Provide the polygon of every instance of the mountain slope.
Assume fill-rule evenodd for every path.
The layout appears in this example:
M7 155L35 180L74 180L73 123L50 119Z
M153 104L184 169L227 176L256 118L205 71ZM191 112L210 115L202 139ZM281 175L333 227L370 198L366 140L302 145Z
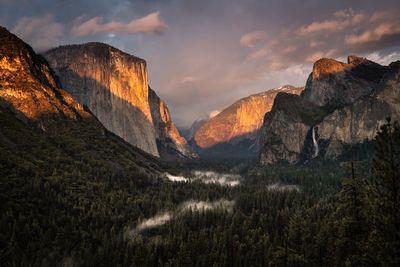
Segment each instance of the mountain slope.
M160 156L157 146L157 139L161 133L173 128L158 129L162 125L166 125L159 116L155 116L162 107L156 105L150 101L160 102L155 98L151 98L151 90L148 85L148 77L145 60L128 54L108 45L100 43L86 43L88 44L63 46L49 50L45 55L50 65L55 71L60 80L62 87L69 92L82 104L88 107L106 128L124 139L131 144L155 156ZM174 131L167 134L174 145L180 148L178 155L192 156L190 149ZM166 138L160 138L158 143L167 146L164 142ZM169 125L174 124L169 116Z
M158 179L160 173L164 171L158 159L132 146L104 128L92 114L88 112L66 92L59 87L51 70L44 59L34 53L32 48L0 26L0 199L1 203L0 266L82 266L89 262L95 265L106 264L104 258L98 264L91 250L85 251L89 244L94 244L106 254L106 258L122 258L127 244L122 238L115 238L131 220L149 211L134 202L138 201L135 197L151 189L152 195L159 194L154 188L160 183ZM122 255L112 255L112 251L121 251Z
M237 154L250 155L257 152L257 144L258 132L262 124L265 113L271 109L275 96L280 92L285 92L293 94L299 94L303 88L298 88L289 85L257 94L241 99L225 109L217 115L207 121L195 131L194 136L192 141L202 154Z
M155 158L132 147L105 129L92 114L88 112L66 92L59 87L52 71L43 58L35 54L31 47L15 36L10 33L4 28L0 28L0 98L2 119L1 142L3 152L8 151L15 156L27 157L33 159L39 170L47 164L51 164L53 158L46 153L38 155L34 154L34 150L25 150L24 139L21 139L21 133L27 135L27 142L30 137L33 145L36 138L43 147L73 160L85 160L93 163L97 160L103 161L104 166L123 165L124 163L135 168L141 172L147 172L151 177L161 169L155 163ZM4 153L2 159L8 160Z
M182 158L196 158L197 154L195 153L187 143L187 142L180 134L173 122L170 114L168 108L163 100L159 98L155 91L149 88L149 101L156 135L158 151L159 151L161 157L165 159L168 158L174 158L178 156Z
M395 119L399 119L399 80L399 62L392 63L388 66L382 66L366 59L353 56L348 56L348 63L339 62L332 59L321 59L315 63L304 90L301 96L278 95L271 112L265 116L261 137L260 163L269 164L284 161L294 164L307 162L315 158L330 160L348 157L351 149L353 156L365 157L368 153L371 141L380 125L385 122L386 117L390 116Z
M180 131L181 135L187 140L189 141L193 139L194 135L198 128L199 129L207 120L205 119L199 119L197 120L196 120L191 124L189 128L181 128Z

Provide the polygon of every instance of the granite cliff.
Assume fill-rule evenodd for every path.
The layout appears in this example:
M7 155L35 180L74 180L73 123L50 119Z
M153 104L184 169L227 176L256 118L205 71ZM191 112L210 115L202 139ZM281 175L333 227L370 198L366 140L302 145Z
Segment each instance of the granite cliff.
M150 87L149 92L149 102L151 110L156 136L158 150L162 158L168 158L178 156L182 158L197 158L197 154L191 149L186 140L180 134L173 122L167 106L163 100L159 98L155 91L154 92Z
M218 155L241 156L248 156L255 155L258 150L258 142L259 130L263 123L263 119L266 112L270 111L276 95L281 92L285 92L291 94L299 94L304 89L287 85L279 88L256 94L241 99L225 109L218 114L202 124L194 133L191 143L196 147L200 154L217 156Z
M82 118L92 118L91 114L85 111L81 105L73 99L71 95L60 88L53 74L46 61L40 56L36 55L32 48L17 37L4 28L0 26L0 97L2 101L2 105L12 108L17 114L34 121L39 124L44 128L47 121L50 121L59 118L75 119Z
M74 182L80 179L82 173L90 173L90 179L98 179L102 177L101 173L112 171L122 176L132 174L140 179L145 176L156 176L162 171L156 158L130 145L123 140L107 130L99 121L67 92L61 88L51 68L43 57L36 54L30 46L4 28L0 26L0 118L2 125L0 132L0 155L5 166L30 178L51 176L57 171L70 175L74 172L73 178Z
M63 88L72 94L82 105L86 106L100 121L107 129L113 132L131 144L155 156L160 156L158 147L173 147L179 156L192 157L192 152L182 139L176 130L164 102L157 97L153 97L148 84L148 77L145 60L130 55L103 43L88 43L81 45L71 45L54 48L45 53L46 58L58 77Z
M351 152L353 156L362 150L361 156L365 156L367 148L379 127L388 116L399 119L400 101L399 103L400 87L399 70L400 62L395 62L387 66L382 66L366 59L349 55L347 64L331 59L320 59L314 65L313 70L309 77L304 91L300 96L283 94L278 94L271 112L266 114L261 133L261 147L259 158L261 164L273 164L279 162L288 162L292 164L309 162L314 159L336 160L347 155Z

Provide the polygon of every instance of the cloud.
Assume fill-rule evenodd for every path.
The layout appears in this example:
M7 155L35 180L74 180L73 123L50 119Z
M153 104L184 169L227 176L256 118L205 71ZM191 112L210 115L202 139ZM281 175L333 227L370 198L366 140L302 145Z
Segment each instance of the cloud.
M374 53L367 54L366 57L367 58L373 61L383 65L389 65L391 62L396 61L400 59L400 52L393 52L386 55L382 55L382 54L378 52L374 52Z
M353 27L359 24L367 18L363 13L355 13L351 8L346 10L340 10L335 12L333 18L329 20L319 21L313 22L307 25L305 25L299 28L299 34L307 35L324 32L325 33L331 33L338 32L342 31L348 27Z
M319 51L312 54L308 56L305 60L308 63L313 63L318 60L325 57L327 58L331 57L335 54L337 50L336 49L332 49L326 52Z
M385 38L388 37L398 35L400 34L400 19L399 21L382 23L376 26L372 29L365 30L365 31L360 34L356 34L350 35L346 37L346 43L352 45L357 44L361 44L380 41Z
M398 37L400 40L400 20L397 11L379 11L368 13L364 11L357 12L352 9L346 9L333 12L331 16L324 20L320 21L315 21L302 25L289 27L278 35L264 46L258 49L253 49L248 55L246 60L261 62L267 65L266 70L284 70L292 66L306 63L310 64L323 57L337 58L346 56L351 53L362 55L376 51L389 49L395 47L396 43L392 37ZM373 42L374 46L368 45Z
M254 31L245 34L241 36L240 40L240 44L245 47L254 47L261 41L265 40L267 36L267 33L264 31Z
M187 83L191 83L200 80L198 79L200 78L191 76L187 76L183 78L181 82L183 84Z
M75 22L71 30L72 35L79 37L92 35L100 33L119 33L124 34L147 33L152 33L161 34L165 32L168 27L162 19L159 11L148 14L148 15L138 19L134 19L129 22L125 24L117 21L103 22L103 17L99 16L95 17L85 21L82 21L82 18L78 18Z
M54 21L54 17L51 15L46 15L42 17L24 17L18 20L14 27L13 26L12 32L31 45L32 47L40 52L46 50L51 47L58 45L62 42L64 34L64 28L62 24Z
M216 210L223 211L232 212L235 204L234 200L219 199L214 201L203 201L189 200L182 203L173 211L166 211L158 214L148 219L146 219L139 223L135 228L128 230L128 237L133 238L142 232L146 230L156 228L164 225L174 219L181 214L188 211L197 212L204 212L212 210Z
M345 18L350 17L354 15L354 10L351 8L347 8L349 9L344 9L336 11L334 14L335 17L341 18Z
M212 118L218 115L221 111L219 110L214 110L210 112L209 113L209 118Z

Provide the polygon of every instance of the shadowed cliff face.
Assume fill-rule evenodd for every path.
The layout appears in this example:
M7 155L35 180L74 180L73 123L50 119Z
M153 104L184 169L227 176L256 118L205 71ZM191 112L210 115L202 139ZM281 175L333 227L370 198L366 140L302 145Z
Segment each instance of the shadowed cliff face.
M104 125L108 129L118 135L131 144L155 156L166 156L191 158L196 156L176 129L165 103L149 87L145 60L141 59L125 53L108 45L100 43L89 43L82 45L63 46L48 51L45 55L58 76L63 87L67 90L81 103L89 108Z
M158 150L162 158L174 157L178 155L183 158L196 158L197 155L191 148L187 143L187 142L180 134L173 122L171 116L167 107L164 101L158 97L158 95L149 87L149 102L151 109L154 126L157 140Z
M50 65L55 71L64 89L70 92L81 104L86 105L107 129L115 133L131 144L155 156L159 155L156 143L156 135L149 103L147 71L145 61L136 57L129 55L107 45L98 43L88 43L90 44L64 46L50 50L45 55Z
M384 123L386 117L390 116L394 119L400 119L400 103L399 99L400 91L400 62L396 62L387 67L375 63L365 59L353 56L349 56L347 64L330 59L322 59L316 62L307 82L307 86L301 96L291 96L284 94L279 94L270 113L266 114L261 136L261 148L259 159L261 164L271 164L282 161L293 163L305 163L315 158L331 160L338 159L347 153L350 146L367 146L374 136L380 125ZM316 156L313 146L319 148Z
M317 61L313 66L313 70L308 79L305 89L302 96L309 101L319 106L324 106L339 107L350 104L360 97L371 93L386 70L386 67L380 65L365 59L354 56L348 56L348 64L331 59L324 58Z
M262 124L265 113L269 112L271 108L276 95L280 92L285 92L293 94L300 94L303 88L297 88L290 86L285 86L250 96L242 99L230 106L214 117L210 119L197 129L194 135L193 140L196 146L201 150L211 150L222 146L220 145L238 146L242 145L244 150L251 149L254 153L257 149L257 144L258 132Z

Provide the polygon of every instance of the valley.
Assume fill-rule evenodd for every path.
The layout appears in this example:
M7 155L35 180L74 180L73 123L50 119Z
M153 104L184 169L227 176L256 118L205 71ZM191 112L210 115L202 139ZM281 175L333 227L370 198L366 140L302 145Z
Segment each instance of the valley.
M255 31L241 36L236 58L245 50L262 49L240 60L248 70L225 62L226 69L221 73L213 50L199 58L183 49L174 57L165 52L161 55L153 50L160 42L148 43L150 62L127 51L141 50L149 30L160 39L167 30L177 37L176 25L166 26L159 11L127 23L111 21L104 24L101 16L84 21L89 13L76 18L68 24L51 23L54 17L46 16L46 33L69 27L72 41L39 49L30 46L30 27L0 28L0 266L312 266L398 266L400 262L400 62L396 55L387 62L367 59L362 49L357 50L363 56L343 55L352 49L333 50L304 58L300 55L287 59L298 47L283 45L288 42L285 31L273 38L282 39L282 49L277 49L273 43L261 49L259 42L269 40L271 33ZM351 9L334 12L333 18L344 22L334 29L338 32L367 17L366 12L358 16ZM305 35L316 36L320 30L329 31L335 23L326 21L298 28L291 36L295 41ZM304 62L292 75L299 75L307 69L308 78L295 86L286 83L298 79L278 74L297 60ZM272 59L276 56L284 57L287 62L269 62L254 66L251 61L266 54ZM345 39L348 46L372 36L376 43L379 30L372 33ZM154 54L169 64L160 75L160 66L149 66ZM180 64L196 62L196 76ZM374 14L367 18L372 23L382 20L382 14ZM154 72L167 81L163 85L150 77ZM201 72L204 61L213 74L208 76ZM130 34L133 39L113 39L119 34ZM105 34L108 41L100 42L95 39ZM178 69L179 77L167 76ZM199 106L205 110L193 117ZM321 47L316 41L309 47ZM164 42L165 47L171 49L171 43ZM203 89L208 83L217 86ZM38 34L42 42L49 40ZM262 68L263 76L255 75ZM33 18L24 17L21 23ZM128 49L124 44L135 45Z

